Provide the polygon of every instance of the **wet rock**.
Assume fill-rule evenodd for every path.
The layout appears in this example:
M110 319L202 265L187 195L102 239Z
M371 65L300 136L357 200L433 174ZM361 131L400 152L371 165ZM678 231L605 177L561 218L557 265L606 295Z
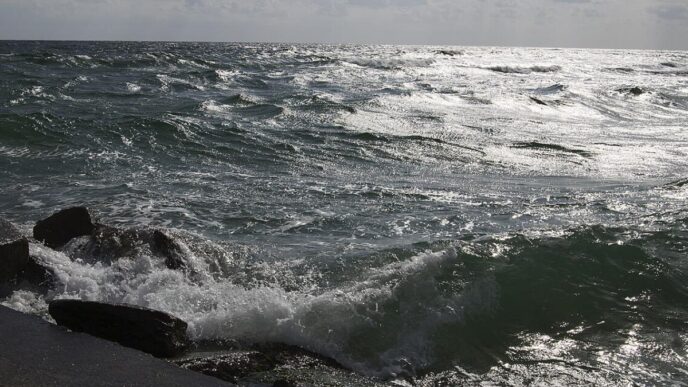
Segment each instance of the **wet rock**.
M45 219L38 222L33 229L34 238L44 243L47 247L56 248L65 244L73 238L90 234L95 230L88 210L84 207L74 207L60 211Z
M64 248L70 252L71 259L81 259L87 262L111 262L124 257L131 257L136 256L139 250L144 246L149 245L152 232L144 229L121 229L97 223L94 227L94 230L88 238L78 238L71 241Z
M18 231L14 225L4 219L0 219L0 283L4 283L13 280L20 271L25 267L29 260L29 249L28 240Z
M53 288L55 275L54 270L48 265L43 262L38 258L30 255L27 263L19 274L17 280L17 289L28 289L44 293Z
M183 257L182 249L176 241L160 230L155 230L153 234L153 246L156 251L165 257L165 263L167 267L173 270L183 269L186 265L182 257Z
M617 90L618 92L623 93L630 94L635 96L639 96L643 94L644 94L645 91L639 87L635 86L637 87L627 88L622 88Z
M102 224L96 223L90 235L73 239L61 248L73 259L79 259L89 263L110 263L123 258L134 259L142 254L148 254L152 253L163 258L166 266L173 270L187 269L185 247L166 231L146 228L137 228L123 229Z
M252 374L272 370L276 366L273 361L264 354L256 351L239 351L225 354L205 358L198 358L181 361L177 363L180 367L190 370L202 373L206 375L211 376L233 383L238 383L240 379Z
M125 230L101 224L96 224L91 237L89 248L89 255L102 256L108 255L114 257L120 257L130 254L134 250L135 246L139 239L138 234L136 230Z
M681 188L685 186L688 186L688 179L682 179L680 180L674 181L664 185L664 187L669 188Z
M294 346L272 343L266 343L249 347L245 349L236 349L215 355L179 360L175 363L184 368L219 378L226 381L242 385L304 386L322 385L341 386L355 385L360 386L376 386L382 384L372 379L367 378L347 369L331 358Z
M279 379L274 382L273 381L272 387L295 387L298 385L294 382L286 379Z
M127 305L118 305L76 300L55 300L50 303L49 312L58 324L66 327L74 331L84 332L98 337L117 342L125 346L141 350L158 357L171 357L180 355L189 347L189 341L186 334L187 324L183 321L166 313L139 307Z
M640 88L638 87L634 87L630 89L629 88L628 93L633 94L633 95L638 96L644 93L644 91Z
M530 99L534 102L540 105L548 106L548 104L542 100L531 96Z
M266 354L276 365L288 365L294 367L300 366L305 367L324 367L334 369L346 370L346 368L333 359L329 357L295 346L277 343L267 343L254 346L254 349Z
M465 52L462 50L441 50L437 51L437 53L442 55L451 56L463 55Z

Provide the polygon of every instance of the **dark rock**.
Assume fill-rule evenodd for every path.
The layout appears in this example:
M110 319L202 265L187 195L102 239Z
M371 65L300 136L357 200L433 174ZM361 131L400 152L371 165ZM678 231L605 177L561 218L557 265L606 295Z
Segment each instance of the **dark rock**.
M134 247L139 240L137 230L123 230L113 227L101 224L96 224L91 237L92 244L89 250L89 254L96 256L112 255L114 257L120 257L131 253L134 249Z
M639 96L643 94L644 94L645 91L639 87L635 86L637 87L627 88L623 88L616 90L621 93L631 94L635 96Z
M0 283L7 282L13 280L16 276L26 265L29 259L29 249L28 240L18 231L14 225L4 219L0 219Z
M55 248L59 247L63 245L73 238L90 234L95 230L89 213L87 209L83 207L74 207L60 211L45 219L38 222L33 230L34 238L45 243L48 247Z
M463 55L465 52L462 50L441 50L437 51L437 53L442 55L451 56Z
M124 257L134 257L142 247L150 244L151 236L152 232L144 229L121 229L97 223L89 238L84 238L74 239L69 242L70 258L75 259L81 259L87 262L111 262Z
M680 180L674 181L664 185L664 187L671 188L681 188L688 185L688 179L684 179Z
M629 88L628 92L633 95L638 96L644 93L644 92L641 88L637 87L634 87L630 89Z
M186 267L183 257L182 249L176 241L161 231L156 229L153 234L153 245L154 249L165 257L165 263L167 267L173 270L182 269Z
M164 360L157 359L145 353L85 334L69 332L65 329L49 323L39 317L25 314L0 306L0 386L25 387L89 386L170 387L220 387L229 385L220 380L179 368Z
M261 352L253 351L239 351L207 358L199 358L180 361L177 364L183 368L202 373L206 375L211 376L233 383L238 383L239 379L255 373L268 371L274 369L276 365L270 358Z
M548 106L548 104L542 100L531 96L530 99L536 103L540 105Z
M285 379L277 379L272 385L272 387L295 387L298 385L297 384L289 380Z
M337 385L376 386L381 384L376 381L360 375L347 369L331 358L295 346L273 343L266 343L243 348L234 349L217 355L190 358L176 361L179 366L221 379L233 383L243 385L302 386L323 385Z
M52 288L53 288L55 275L53 269L48 265L44 263L38 258L30 255L28 262L18 276L18 288L27 288L44 292Z
M187 269L185 248L175 238L165 231L146 228L138 228L122 229L102 224L96 223L91 234L87 237L74 238L64 246L64 250L68 251L71 259L79 259L89 263L110 263L122 258L134 258L142 254L152 253L162 257L166 266L173 270Z
M188 347L189 343L186 333L187 325L184 321L163 312L127 305L117 305L76 300L55 300L50 303L49 312L56 322L74 331L84 332L98 337L117 342L125 346L141 350L158 357L171 357L179 355Z
M31 292L44 294L54 287L54 280L55 276L54 271L49 265L43 262L37 257L29 255L28 261L18 273L14 279L5 283L0 283L0 297L6 297L18 290L26 290Z
M335 369L345 370L347 369L335 360L329 357L307 350L297 346L277 343L265 343L254 346L253 348L265 354L276 364L281 365L288 365L292 367L299 367L297 366L307 367L320 366Z

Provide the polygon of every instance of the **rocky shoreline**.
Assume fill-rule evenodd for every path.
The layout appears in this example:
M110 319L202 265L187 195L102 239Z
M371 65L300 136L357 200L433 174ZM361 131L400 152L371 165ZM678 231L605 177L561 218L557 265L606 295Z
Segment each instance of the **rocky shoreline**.
M238 342L206 343L200 345L191 341L187 334L187 322L167 313L132 305L115 304L69 299L50 300L48 311L55 323L74 332L80 332L161 358L183 369L198 372L227 382L242 385L289 386L324 385L378 385L382 383L357 374L332 359L299 347L278 343L243 344ZM30 253L30 243L41 243L50 248L58 250L69 244L71 255L96 257L108 263L127 256L137 244L147 244L152 252L161 256L169 269L192 273L192 268L186 264L182 246L162 229L122 229L94 222L88 208L72 207L58 212L36 223L32 238L25 237L11 222L0 219L0 298L6 297L16 290L30 290L45 294L54 286L54 273L52 268ZM0 376L8 377L8 370L19 355L11 344L0 359ZM11 327L18 316L3 308L0 337L11 335ZM42 382L50 375L37 375L25 385L51 385ZM102 380L89 380L88 385L114 385L104 374ZM63 339L68 343L80 341L84 334L74 334L81 339ZM37 344L29 339L25 344L30 349ZM174 385L156 381L155 385ZM69 385L81 385L75 381ZM40 326L37 330L48 329Z

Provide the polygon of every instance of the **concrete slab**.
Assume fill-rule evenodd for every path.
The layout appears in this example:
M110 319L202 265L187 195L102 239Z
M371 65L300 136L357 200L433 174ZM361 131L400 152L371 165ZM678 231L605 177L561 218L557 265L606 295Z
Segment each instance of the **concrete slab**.
M85 334L69 332L65 329L48 323L37 317L20 313L0 305L0 386L14 387L101 386L156 386L203 387L228 386L229 384L214 378L182 369L145 353Z

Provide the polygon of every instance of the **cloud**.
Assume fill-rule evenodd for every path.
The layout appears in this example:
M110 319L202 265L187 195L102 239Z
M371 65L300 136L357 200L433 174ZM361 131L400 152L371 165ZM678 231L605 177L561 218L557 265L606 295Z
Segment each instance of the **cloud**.
M361 7L378 8L403 7L427 5L427 1L423 0L348 0L348 4Z
M649 12L664 20L673 21L683 21L688 20L688 7L678 4L661 4L649 8Z
M379 43L488 45L667 48L688 48L688 41L680 38L688 35L688 8L681 0L322 0L0 0L0 39L71 39L261 41L356 43Z

